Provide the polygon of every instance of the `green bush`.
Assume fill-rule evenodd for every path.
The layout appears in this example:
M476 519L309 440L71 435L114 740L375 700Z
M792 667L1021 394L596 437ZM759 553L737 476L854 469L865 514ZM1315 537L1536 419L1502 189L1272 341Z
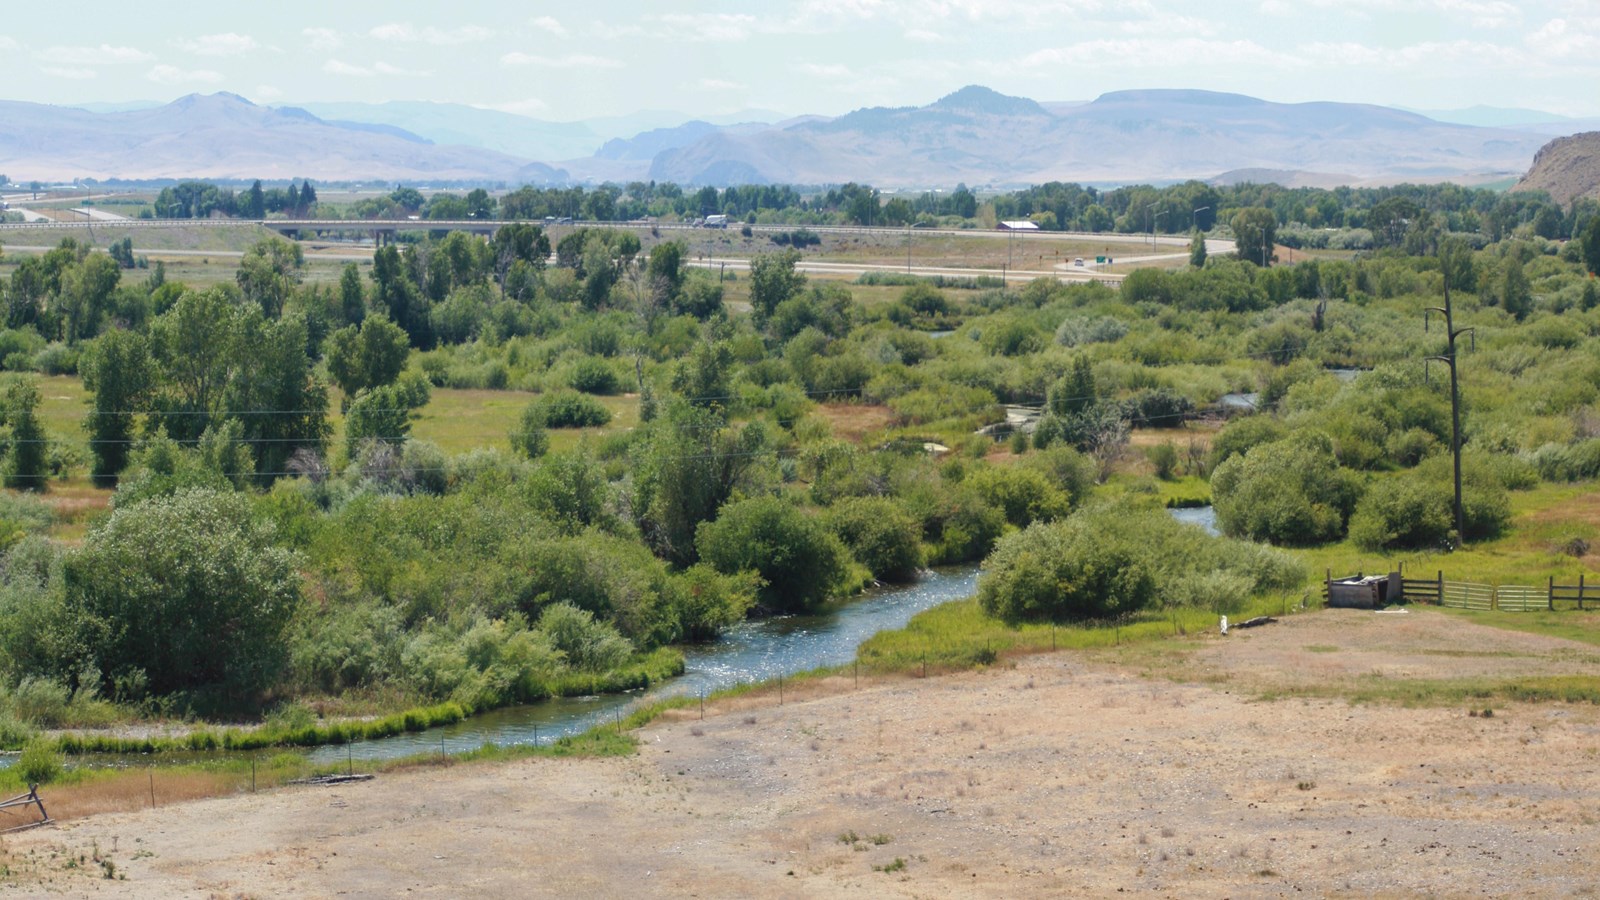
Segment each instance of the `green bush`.
M603 359L591 356L587 356L578 360L572 367L568 376L568 384L574 389L586 394L609 395L616 394L619 389L619 381L613 367Z
M1452 546L1455 527L1454 510L1453 463L1447 455L1432 458L1417 469L1376 482L1365 494L1350 521L1350 537L1358 546L1368 550L1439 548ZM1504 485L1492 466L1480 459L1464 459L1462 485L1463 523L1468 540L1494 537L1502 531L1510 519L1510 506Z
M565 603L558 603L544 609L536 629L561 653L569 666L580 671L601 672L617 668L635 652L632 644L607 623L596 620L592 613Z
M64 579L70 625L91 662L110 680L140 670L155 693L205 688L222 690L236 699L272 683L284 659L282 635L300 600L299 558L293 553L275 546L270 527L256 520L246 496L202 490L187 490L114 511L103 524L91 531L82 548L66 557Z
M583 428L604 426L611 421L611 412L594 397L571 390L561 390L541 398L537 403L543 414L545 426L552 428Z
M827 510L826 521L832 532L842 540L857 560L867 567L875 578L890 582L913 581L924 560L918 523L904 508L891 499L878 497L855 497L842 500Z
M978 601L985 612L1012 624L1028 621L1074 621L1108 618L1140 610L1156 596L1156 579L1147 548L1086 526L1083 519L1038 524L1002 538L986 562L979 582Z
M1288 433L1287 427L1279 420L1269 415L1258 414L1233 419L1213 438L1208 465L1213 472L1226 461L1235 456L1242 456L1254 447L1283 439Z
M36 738L25 744L18 759L14 765L18 774L25 783L43 785L57 780L63 773L64 769L62 756L53 742L40 738Z
M540 401L534 401L524 408L516 425L510 433L509 437L512 448L527 458L536 459L544 455L549 448L549 437L546 425L546 409Z
M1327 439L1317 434L1302 434L1282 441L1259 445L1242 456L1231 457L1214 471L1211 481L1218 522L1225 534L1287 545L1306 545L1338 540L1344 536L1349 517L1361 492L1357 476L1340 466Z
M1003 512L1008 522L1019 527L1024 527L1036 521L1048 521L1064 517L1071 511L1070 497L1059 488L1040 470L1021 466L985 466L979 468L965 479L964 484Z
M697 529L696 544L701 558L725 574L754 571L764 582L758 593L760 607L771 612L786 613L814 610L839 588L849 569L849 554L840 541L817 521L790 503L778 497L759 497L726 504L713 522L702 523Z
M1306 579L1306 568L1288 553L1257 544L1210 536L1200 529L1177 522L1161 510L1103 506L1084 510L1063 521L1036 525L1005 537L986 561L979 585L979 601L986 612L1008 621L1104 619L1134 613L1155 605L1196 607L1226 613L1258 591L1299 587Z

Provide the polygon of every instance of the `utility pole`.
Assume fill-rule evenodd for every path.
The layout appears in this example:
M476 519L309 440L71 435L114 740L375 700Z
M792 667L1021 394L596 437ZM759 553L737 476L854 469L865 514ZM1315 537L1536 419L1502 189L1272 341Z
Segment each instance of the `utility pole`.
M1450 274L1447 269L1444 280L1444 306L1425 308L1425 333L1427 329L1427 313L1438 312L1445 316L1448 340L1447 352L1443 355L1426 358L1441 361L1448 366L1450 374L1452 420L1452 450L1454 469L1454 517L1458 548L1465 545L1463 502L1462 504L1462 467L1460 417L1460 405L1457 363L1457 338L1462 334L1473 332L1472 328L1456 329L1453 324L1453 308L1450 297Z

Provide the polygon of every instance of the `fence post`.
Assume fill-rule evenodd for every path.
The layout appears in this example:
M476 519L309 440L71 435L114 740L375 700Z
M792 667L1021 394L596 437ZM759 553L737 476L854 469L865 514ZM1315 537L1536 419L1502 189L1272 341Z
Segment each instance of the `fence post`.
M1554 585L1553 576L1549 576L1547 588L1547 605L1548 609L1553 611L1554 607L1554 601L1553 597L1554 589Z
M1581 612L1584 608L1584 597L1585 591L1584 587L1585 581L1584 575L1580 574L1579 578L1578 593L1578 608Z
M1443 579L1442 570L1438 570L1436 584L1436 588L1437 604L1442 608L1444 605L1444 600Z

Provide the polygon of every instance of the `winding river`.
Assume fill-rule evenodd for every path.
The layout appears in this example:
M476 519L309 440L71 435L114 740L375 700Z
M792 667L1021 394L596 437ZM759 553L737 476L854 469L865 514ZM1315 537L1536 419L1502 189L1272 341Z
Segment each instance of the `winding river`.
M430 752L464 752L487 744L546 744L562 736L576 734L621 715L640 703L677 696L695 696L746 683L773 679L821 667L851 662L860 643L880 631L902 628L912 616L931 607L972 596L976 590L976 566L934 570L914 584L879 588L815 615L792 616L742 623L713 643L685 648L686 674L643 692L554 700L491 711L449 726L346 746L326 746L310 751L311 760L322 763L354 759L383 759Z

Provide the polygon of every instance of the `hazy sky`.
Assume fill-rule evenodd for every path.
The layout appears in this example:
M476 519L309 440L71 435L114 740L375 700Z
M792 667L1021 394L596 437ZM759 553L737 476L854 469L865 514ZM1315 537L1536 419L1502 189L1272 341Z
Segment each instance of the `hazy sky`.
M55 103L167 100L192 92L232 91L264 103L414 99L460 102L562 121L660 108L709 115L756 107L788 114L838 114L863 105L920 105L971 82L1040 100L1083 100L1120 88L1187 87L1239 92L1277 101L1338 100L1437 109L1483 105L1531 107L1568 115L1600 117L1600 0L1515 3L1502 0L1255 0L1215 3L1166 0L823 0L754 3L593 0L577 3L387 0L383 3L288 0L259 4L80 0L68 5L8 3L0 19L0 98Z

